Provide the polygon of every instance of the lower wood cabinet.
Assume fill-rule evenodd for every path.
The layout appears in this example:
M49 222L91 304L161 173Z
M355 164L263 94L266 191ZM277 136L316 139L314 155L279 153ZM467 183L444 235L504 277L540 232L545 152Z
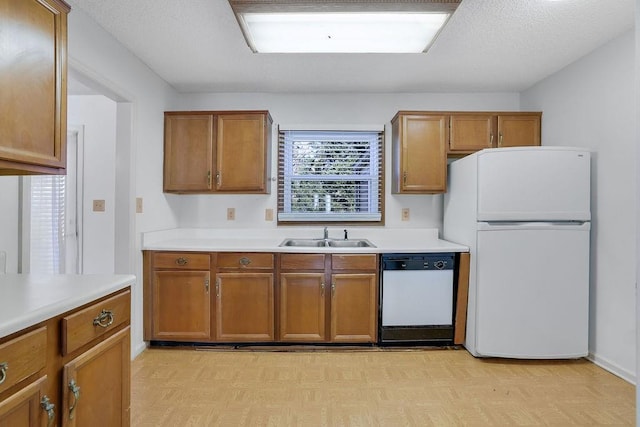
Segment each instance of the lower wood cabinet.
M96 345L64 365L63 378L63 389L62 408L63 426L130 426L130 327L126 327L106 340Z
M377 338L377 273L350 273L332 274L331 279L331 329L330 342L375 342Z
M325 330L326 294L325 276L324 272L280 272L279 300L280 304L279 337L280 341L294 341L321 342L326 340Z
M154 342L237 343L257 342L354 343L373 343L377 341L378 254L284 254L244 252L182 252L144 251L144 339Z
M153 338L160 340L181 340L190 341L207 340L211 339L210 290L210 271L158 271L154 273L153 288Z
M274 308L273 285L273 273L231 272L225 272L216 274L216 340L232 342L245 341L260 342L274 340Z
M377 254L352 254L346 255L326 254L282 254L280 264L280 297L279 340L286 342L321 342L342 343L377 342Z
M128 427L130 423L130 291L128 288L114 294L45 321L5 338L0 339L0 423L1 427L83 426Z
M214 254L216 268L215 281L215 307L216 341L225 342L265 342L274 341L275 337L274 310L274 253L240 253L222 253Z
M48 420L46 425L51 425L55 420L55 407L46 395L46 389L47 377L44 376L29 384L13 394L8 398L0 402L0 426L5 426L9 427L18 426L39 427L43 425L43 420ZM51 423L47 423L50 419Z

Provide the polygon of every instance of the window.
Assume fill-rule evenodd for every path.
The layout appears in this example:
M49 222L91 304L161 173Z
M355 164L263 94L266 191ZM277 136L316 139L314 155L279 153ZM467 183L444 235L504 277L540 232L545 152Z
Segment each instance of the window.
M64 239L65 233L65 198L66 176L59 175L49 176L30 176L30 222L29 273L38 273L56 274L65 272L65 243Z
M383 202L383 131L319 131L279 130L278 163L278 222L382 222Z

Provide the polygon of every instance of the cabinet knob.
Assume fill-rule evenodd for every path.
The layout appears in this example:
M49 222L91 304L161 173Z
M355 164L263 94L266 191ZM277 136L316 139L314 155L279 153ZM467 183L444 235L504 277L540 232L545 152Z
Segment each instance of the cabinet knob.
M492 132L490 135L490 139L488 147L491 148L493 145L494 135Z
M80 388L76 383L74 379L71 379L68 385L68 387L74 397L74 399L73 404L70 405L69 410L69 418L71 421L74 417L77 404L80 398Z
M323 283L321 283L320 288L321 292L321 296L324 296L325 288L325 284Z
M0 384L1 384L6 380L7 376L7 372L9 367L7 362L3 362L1 363L0 364Z
M183 257L178 257L180 258L177 258L175 262L176 262L177 265L182 266L186 265L188 262L188 260L187 259Z
M94 317L93 324L95 326L99 326L103 328L106 328L114 323L114 316L113 311L109 310L103 309L100 313L95 319Z
M246 267L247 266L251 263L251 261L250 259L246 257L241 257L243 258L240 258L239 262L242 266Z
M49 398L46 395L42 397L40 404L41 408L47 413L47 427L51 427L53 425L55 418L55 406L54 404L50 402Z
M502 147L503 143L503 135L501 131L499 134L498 147Z

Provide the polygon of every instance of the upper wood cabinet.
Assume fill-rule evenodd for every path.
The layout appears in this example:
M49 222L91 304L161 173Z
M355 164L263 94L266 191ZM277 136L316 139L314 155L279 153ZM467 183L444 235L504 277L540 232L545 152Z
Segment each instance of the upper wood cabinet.
M448 145L448 153L454 155L463 155L487 148L492 148L522 146L541 146L541 112L502 112L498 113L492 112L483 112L479 113L471 112L460 113L449 113L449 125L450 129Z
M269 178L270 166L269 158L271 139L272 119L267 111L197 111L195 112L165 112L164 191L180 193L251 193L266 194L270 192Z
M392 120L392 193L401 194L425 194L442 193L446 191L447 158L465 155L486 148L541 145L541 112L451 112L399 111Z
M448 119L447 115L431 114L424 114L417 112L399 112L392 120L392 193L422 194L427 193L440 193L446 191L446 169L448 129Z
M70 7L62 0L0 0L0 26L2 37L9 45L0 44L0 175L43 174L64 174L66 165L67 33L67 17Z
M501 114L497 116L497 124L498 136L497 147L503 147L526 146L537 146L541 145L541 113L511 113L509 114Z

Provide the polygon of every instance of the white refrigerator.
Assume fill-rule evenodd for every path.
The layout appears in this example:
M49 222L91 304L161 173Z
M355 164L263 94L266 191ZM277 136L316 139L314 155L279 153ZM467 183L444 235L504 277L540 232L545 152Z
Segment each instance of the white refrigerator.
M588 354L590 230L590 151L568 147L519 147L512 148L486 149L452 162L448 171L448 189L444 199L443 238L470 247L470 276L465 347L475 356L538 359L582 358Z

